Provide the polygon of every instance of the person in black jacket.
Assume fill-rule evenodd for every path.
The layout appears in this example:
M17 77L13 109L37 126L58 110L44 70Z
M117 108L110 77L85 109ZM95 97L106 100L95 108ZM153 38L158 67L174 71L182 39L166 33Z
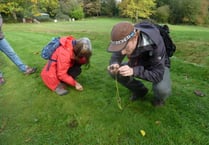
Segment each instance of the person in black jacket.
M143 25L136 24L134 25L128 22L121 22L113 26L111 33L111 41L107 51L112 53L109 66L107 68L110 75L120 83L127 88L132 92L132 96L129 98L133 101L139 98L144 98L148 91L147 87L144 85L140 79L152 82L154 98L152 102L153 106L160 106L164 105L166 99L171 93L170 67L170 61L167 55L163 40L158 29L154 25L145 22ZM126 55L129 62L122 62Z

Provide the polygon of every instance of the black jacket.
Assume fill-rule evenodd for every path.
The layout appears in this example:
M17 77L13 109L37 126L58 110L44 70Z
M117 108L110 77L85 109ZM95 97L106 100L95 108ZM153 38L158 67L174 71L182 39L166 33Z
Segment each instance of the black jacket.
M128 59L128 65L133 68L134 72L134 77L135 77L149 81L154 83L158 83L159 82L163 79L164 69L165 66L169 67L170 63L169 59L167 56L166 51L163 40L158 29L152 24L146 23L142 25L137 24L136 23L135 28L140 30L140 35L136 49L134 51ZM113 53L110 62L110 64L116 63L121 64L125 56L124 56L120 53ZM143 38L147 38L149 43L145 44Z

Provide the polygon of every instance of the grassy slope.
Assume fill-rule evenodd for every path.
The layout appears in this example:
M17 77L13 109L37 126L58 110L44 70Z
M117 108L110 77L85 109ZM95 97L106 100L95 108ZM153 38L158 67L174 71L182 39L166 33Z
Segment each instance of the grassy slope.
M152 98L152 91L150 91L145 101L137 101L132 103L128 99L130 92L119 85L120 94L122 99L123 111L118 108L115 96L115 87L114 82L108 75L106 69L109 60L110 54L106 52L109 40L111 28L116 23L120 21L119 19L90 19L76 22L49 23L37 24L14 24L4 25L4 30L8 40L15 49L19 56L28 64L39 67L38 73L30 76L23 76L17 69L3 54L0 54L0 65L1 69L5 74L6 84L0 88L0 144L5 145L62 145L73 144L94 145L99 144L103 145L118 144L122 145L131 144L168 145L209 144L208 134L209 134L208 94L209 72L209 52L208 45L209 32L208 28L185 26L171 26L172 34L177 45L177 51L172 60L171 76L173 81L173 94L167 101L165 106L161 108L155 108L151 106L150 101ZM60 97L46 88L42 82L39 74L45 62L40 56L41 48L54 36L70 35L71 34L77 38L86 36L91 39L94 50L91 63L92 67L88 70L84 69L79 81L83 84L85 90L82 92L78 92L69 86L70 94L62 97ZM205 92L205 97L198 97L192 92L197 89ZM145 137L141 136L140 130L147 132ZM145 83L151 90L151 84L146 82Z

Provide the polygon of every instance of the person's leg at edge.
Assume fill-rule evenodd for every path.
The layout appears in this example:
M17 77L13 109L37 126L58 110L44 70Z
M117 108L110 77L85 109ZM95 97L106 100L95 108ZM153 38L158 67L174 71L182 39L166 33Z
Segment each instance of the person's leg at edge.
M3 85L5 82L5 80L4 80L2 72L0 70L0 85Z
M152 102L153 106L163 106L165 102L165 101L171 94L172 88L171 90L171 85L170 72L169 68L165 67L165 71L164 73L163 80L160 82L156 84L153 83L153 88L154 98Z
M1 41L0 39L0 50L6 54L9 58L22 72L26 74L31 74L35 72L36 70L36 68L31 68L24 64L15 52L6 39L2 39Z

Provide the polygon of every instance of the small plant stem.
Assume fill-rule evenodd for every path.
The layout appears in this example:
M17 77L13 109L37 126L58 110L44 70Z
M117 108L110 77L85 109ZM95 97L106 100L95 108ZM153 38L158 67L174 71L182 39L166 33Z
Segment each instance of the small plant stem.
M117 104L120 110L123 110L121 103L122 103L121 98L119 92L118 81L117 80L117 76L116 74L115 79L116 92L116 96Z

